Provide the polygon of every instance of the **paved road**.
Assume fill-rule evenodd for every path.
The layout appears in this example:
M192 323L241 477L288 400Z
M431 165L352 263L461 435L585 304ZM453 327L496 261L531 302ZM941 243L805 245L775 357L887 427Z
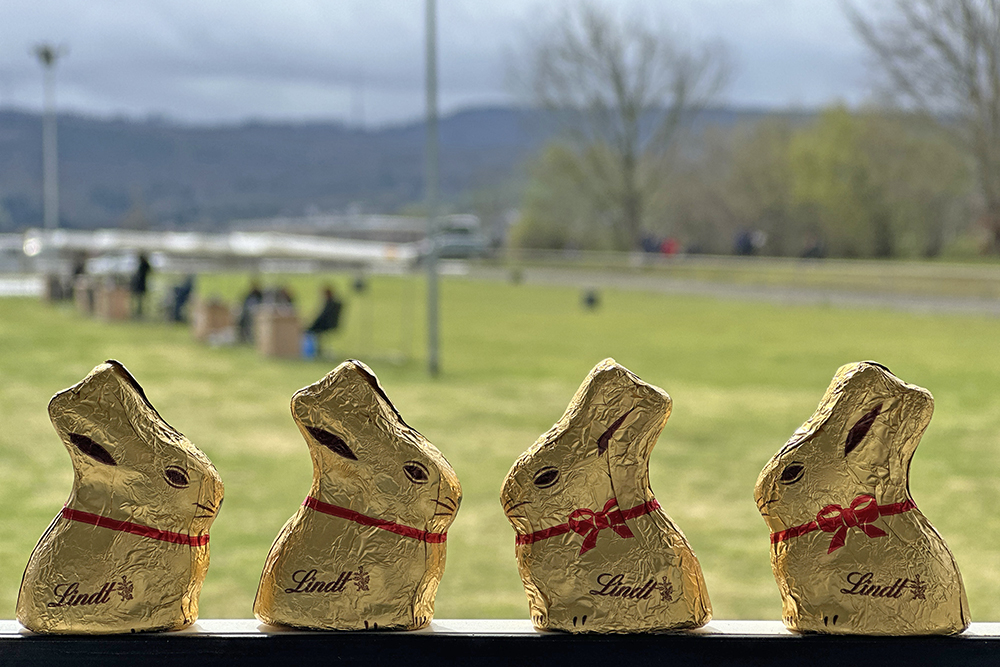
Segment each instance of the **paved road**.
M549 284L585 288L607 288L641 290L665 293L709 296L743 301L752 300L783 304L810 305L825 305L847 308L890 309L910 312L972 314L1000 317L1000 299L872 292L868 293L840 291L818 288L754 285L741 285L621 272L601 272L556 268L523 268L522 279L525 283ZM471 268L467 275L471 278L509 280L511 275L507 269Z

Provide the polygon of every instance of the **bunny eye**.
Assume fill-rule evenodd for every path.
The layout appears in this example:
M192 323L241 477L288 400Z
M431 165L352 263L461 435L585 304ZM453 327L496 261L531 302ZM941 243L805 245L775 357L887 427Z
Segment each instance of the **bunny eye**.
M190 483L189 477L187 472L178 466L168 466L164 472L164 476L168 484L175 488L182 489L188 487Z
M343 439L336 435L322 429L306 425L306 429L315 440L335 453L345 458L352 460L357 460L357 457Z
M113 466L117 465L116 461L105 448L90 438L86 436L74 433L70 433L69 438L72 444L82 453L101 463Z
M537 472L533 480L534 485L541 489L548 488L554 485L559 480L559 470L554 467L546 467Z
M790 485L799 481L802 477L804 473L805 467L801 462L791 462L783 471L779 480L783 485Z
M418 484L426 484L429 480L429 473L424 465L416 461L407 461L403 467L404 473L411 482Z

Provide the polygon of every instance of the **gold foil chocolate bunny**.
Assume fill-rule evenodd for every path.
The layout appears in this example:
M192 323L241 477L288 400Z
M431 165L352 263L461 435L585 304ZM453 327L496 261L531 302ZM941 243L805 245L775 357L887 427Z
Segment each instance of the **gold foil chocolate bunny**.
M43 633L121 633L185 628L198 618L198 597L209 563L209 529L223 500L223 486L217 471L205 455L159 416L134 378L115 360L100 365L78 384L53 396L48 408L52 423L69 452L74 470L73 486L64 507L43 535L29 558L17 600L17 620L31 631Z
M515 551L533 622L537 628L581 632L640 632L699 627L711 620L711 606L698 560L680 530L662 510L649 487L649 456L668 418L672 400L663 390L648 384L609 358L595 367L578 390L562 418L515 462L502 486L501 503L516 532Z
M802 632L886 635L952 634L963 631L970 623L967 599L959 570L947 545L916 506L910 495L908 477L911 459L934 410L930 392L900 380L879 363L861 362L840 367L816 411L762 470L755 487L755 501L771 532L771 562L783 602L783 621L789 629Z
M418 432L406 424L389 400L372 371L358 360L346 361L321 380L295 393L291 403L292 415L309 448L314 468L313 483L305 502L281 530L267 558L254 605L255 614L264 623L319 629L419 629L431 622L436 591L445 567L446 532L454 519L461 500L461 488L455 472L439 451Z

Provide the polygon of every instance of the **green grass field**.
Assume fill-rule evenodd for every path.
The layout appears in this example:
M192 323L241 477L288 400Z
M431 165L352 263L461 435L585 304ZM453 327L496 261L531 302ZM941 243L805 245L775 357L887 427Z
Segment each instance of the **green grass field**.
M862 359L877 359L903 378L933 391L937 412L913 462L911 490L917 503L948 541L963 571L974 621L1000 620L1000 484L1000 320L738 302L635 292L604 292L602 308L592 313L580 309L578 290L453 279L442 281L442 377L431 381L423 369L423 286L419 278L375 277L363 297L348 292L344 330L325 341L337 359L353 356L369 362L405 419L441 449L457 470L466 496L449 536L448 566L437 599L438 618L527 617L527 607L513 556L513 533L498 504L499 485L513 460L559 417L579 383L594 364L609 355L672 395L675 410L653 455L650 481L660 503L684 530L702 562L717 618L779 618L780 602L768 561L768 532L752 501L753 485L760 468L813 410L839 364ZM101 323L30 299L0 299L0 505L7 510L0 524L0 618L12 618L21 573L33 545L62 504L71 486L71 466L45 412L50 395L76 382L105 357L119 358L136 376L161 414L208 454L226 482L226 503L212 530L212 563L201 597L202 617L249 617L262 562L278 529L300 504L309 487L311 470L307 451L288 413L291 393L327 373L337 361L266 361L247 348L212 348L195 343L186 327L152 323ZM205 276L200 292L232 298L246 288L244 276ZM316 308L316 286L328 277L289 277L308 314ZM348 277L334 276L346 294Z

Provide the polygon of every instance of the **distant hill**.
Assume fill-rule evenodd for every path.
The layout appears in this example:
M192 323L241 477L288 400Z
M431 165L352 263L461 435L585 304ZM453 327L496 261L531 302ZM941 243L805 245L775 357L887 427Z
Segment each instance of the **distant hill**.
M332 123L287 123L249 122L237 125L193 126L157 120L105 119L63 114L58 119L62 225L83 228L120 225L210 229L235 218L254 218L277 215L300 215L309 210L340 211L353 204L372 212L392 212L423 199L424 131L422 123L363 130ZM440 119L442 196L453 200L470 191L509 183L520 165L552 135L543 112L512 108L485 108L458 112ZM0 110L0 232L41 224L41 115L12 110ZM703 112L695 124L728 126L769 115L765 110L714 109Z

